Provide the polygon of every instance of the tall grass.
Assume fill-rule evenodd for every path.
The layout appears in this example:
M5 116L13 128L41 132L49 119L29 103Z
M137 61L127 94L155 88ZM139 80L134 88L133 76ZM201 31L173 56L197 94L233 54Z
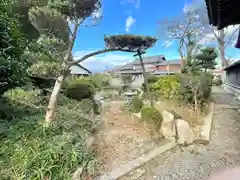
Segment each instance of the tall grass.
M38 112L26 114L20 117L15 117L10 120L6 119L1 119L0 122L0 145L0 169L1 179L6 180L40 180L44 179L51 180L66 180L71 179L73 172L78 168L84 166L87 174L92 176L95 172L95 156L92 152L88 152L85 147L87 139L92 128L92 121L88 119L81 117L79 106L77 101L74 101L64 97L60 102L56 118L50 127L46 128L42 127L44 116L44 106L39 106Z

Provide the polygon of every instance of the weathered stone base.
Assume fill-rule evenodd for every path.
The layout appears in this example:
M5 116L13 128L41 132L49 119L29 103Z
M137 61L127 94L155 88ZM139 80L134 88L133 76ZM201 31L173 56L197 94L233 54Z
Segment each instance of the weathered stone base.
M199 137L196 138L195 142L200 144L204 144L205 145L209 143L211 138L211 133L213 117L214 109L214 103L211 103L209 107L209 111L208 115L203 118L203 124L200 129Z

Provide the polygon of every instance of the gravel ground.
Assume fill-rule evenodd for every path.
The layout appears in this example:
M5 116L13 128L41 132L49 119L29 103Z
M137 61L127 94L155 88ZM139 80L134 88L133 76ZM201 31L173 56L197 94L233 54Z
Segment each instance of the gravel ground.
M147 153L150 150L156 147L156 145L151 139L148 130L140 123L138 118L131 116L126 113L121 111L120 107L123 103L120 101L112 101L106 105L103 109L104 112L102 116L103 116L105 127L99 130L99 135L102 139L98 143L98 148L99 162L101 166L99 170L102 174L107 171L117 168L120 164L124 164L129 161L135 159L140 156Z
M179 147L173 150L166 153L162 156L156 159L152 164L148 165L148 175L140 178L140 179L144 180L144 179L148 180L152 179L163 180L208 180L210 175L219 170L230 168L235 166L240 165L240 119L236 109L230 107L233 107L232 100L232 96L224 91L220 88L213 87L213 96L215 103L215 108L212 133L212 139L209 145L204 146L194 145L193 146L180 149Z

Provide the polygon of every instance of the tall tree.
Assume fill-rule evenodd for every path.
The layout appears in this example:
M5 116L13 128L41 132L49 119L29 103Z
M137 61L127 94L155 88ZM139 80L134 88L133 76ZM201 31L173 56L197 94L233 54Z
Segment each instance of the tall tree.
M219 51L221 63L221 65L223 68L227 66L228 64L227 58L226 57L226 53L225 51L227 47L232 45L235 38L236 40L237 38L238 27L229 27L222 30L218 30L214 27L210 25L205 25L206 29L210 30L205 39L202 40L202 43L206 44L204 45L215 43Z
M227 47L232 45L237 37L238 33L238 26L229 26L229 27L222 30L217 30L217 28L212 26L213 25L209 25L208 15L206 7L204 3L204 1L198 1L194 0L196 1L192 1L192 3L188 5L188 10L190 10L194 12L194 13L198 15L200 23L201 23L203 28L206 35L205 36L200 42L200 44L208 45L209 44L215 44L219 51L220 56L221 64L222 67L226 67L228 64L228 62L226 58L226 54L225 50Z
M222 68L223 67L227 66L227 62L225 52L226 47L232 44L233 40L237 38L237 34L238 26L234 27L232 26L219 31L213 26L209 25L208 20L207 13L204 1L195 1L190 4L185 5L183 12L180 16L171 20L160 21L160 36L163 36L164 39L169 42L176 40L179 42L179 52L181 59L191 59L191 54L197 46L217 44L216 45L218 48L220 55ZM195 39L194 44L188 40L190 34L191 39ZM165 36L162 35L165 34Z
M198 66L206 72L206 71L211 69L215 69L215 67L217 64L215 60L217 58L217 54L215 48L209 47L207 47L202 49L201 48L200 53L198 53L195 57L197 61Z
M184 11L181 15L173 19L169 19L161 21L159 21L159 25L160 35L165 41L170 42L176 40L179 44L178 48L179 54L181 58L182 63L182 69L184 66L184 60L189 61L191 61L193 52L196 48L198 43L201 39L203 35L202 27L200 23L199 22L199 17L197 16L196 15L194 11L188 10L189 11Z
M57 78L51 95L47 109L45 120L49 124L54 118L57 105L57 101L61 88L63 82L65 78L69 72L69 68L74 65L72 57L72 49L74 45L77 34L78 29L81 24L90 17L93 17L94 22L98 22L99 18L98 13L101 8L101 2L98 0L67 0L63 1L57 0L50 0L47 7L39 8L35 8L30 11L32 17L32 21L35 27L44 33L46 33L45 29L52 34L59 37L65 41L67 45L66 44L65 54L61 66L61 70L60 74ZM54 18L46 20L41 17L46 14ZM69 20L72 24L74 29L70 29L68 25ZM60 25L63 28L59 28Z
M69 70L71 66L78 64L92 56L111 51L138 52L139 50L146 49L154 44L147 41L148 37L144 37L126 36L127 35L119 36L112 36L104 38L106 46L104 49L94 52L88 54L84 56L77 60L73 60L72 53L72 49L76 39L78 30L81 25L88 25L85 23L92 19L92 25L96 25L101 19L101 4L100 0L64 0L66 1L58 0L50 0L46 6L37 7L37 6L30 8L29 13L29 17L32 23L37 30L42 34L46 34L51 37L52 36L62 40L65 44L65 49L61 50L64 54L64 55L61 61L61 69L58 76L52 91L46 113L45 120L47 126L54 118L57 105L57 100L64 80L69 73ZM68 22L72 23L69 27Z

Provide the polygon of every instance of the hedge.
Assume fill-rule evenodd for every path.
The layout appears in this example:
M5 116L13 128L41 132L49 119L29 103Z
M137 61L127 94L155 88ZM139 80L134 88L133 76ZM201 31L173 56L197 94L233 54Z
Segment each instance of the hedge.
M77 78L79 79L70 80L66 86L65 91L66 96L72 99L74 99L80 101L83 99L92 99L96 91L92 83L88 80L83 79L81 78Z

